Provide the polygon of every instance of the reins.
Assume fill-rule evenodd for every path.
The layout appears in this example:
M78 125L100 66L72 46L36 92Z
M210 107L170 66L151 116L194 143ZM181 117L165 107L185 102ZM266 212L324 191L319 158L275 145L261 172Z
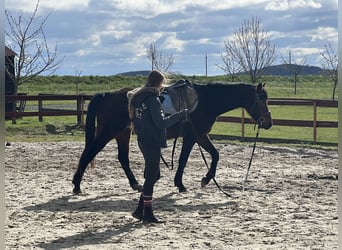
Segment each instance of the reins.
M245 184L247 180L249 171L252 163L252 161L254 154L256 146L257 141L259 134L260 127L258 125L258 127L254 143L251 156L247 170L246 176L243 183L242 187L242 191L246 190L245 189ZM215 178L216 177L212 177L212 179L219 190L228 197L232 197L233 196L224 191L221 187L217 182ZM205 156L201 147L197 142L198 145L201 153L201 155L206 166L208 170L210 169L206 160Z
M248 176L249 172L252 162L256 146L257 141L259 134L260 127L258 125L258 127L254 143L251 156L247 170L246 175L244 181L242 185L242 191L245 191L245 184L247 181Z
M173 162L175 150L176 145L178 137L178 136L174 139L172 151L171 162L171 166L169 166L169 165L161 154L161 158L163 162L169 170L173 170L174 166Z
M245 183L247 182L249 171L251 167L252 162L256 146L256 145L259 135L260 126L258 125L257 131L254 143L252 150L252 152L247 170L245 178L242 184L242 191L245 191ZM178 138L177 136L174 140L173 145L171 161L171 168L161 154L161 158L163 162L169 170L173 170L173 162L176 144ZM196 142L199 148L201 155L202 158L208 170L210 170L209 166L206 159L201 146L200 146L196 136ZM218 189L224 194L228 197L233 197L232 195L223 190L216 180L215 177L212 177L212 179ZM195 133L192 121L190 120L192 130L195 136Z
M217 188L224 194L228 197L232 197L233 196L229 194L221 188L221 187L217 182L215 178L216 177L212 177L212 179L214 182ZM202 158L208 170L210 169L206 160L205 156L201 147L198 143L197 141L197 144L199 147Z

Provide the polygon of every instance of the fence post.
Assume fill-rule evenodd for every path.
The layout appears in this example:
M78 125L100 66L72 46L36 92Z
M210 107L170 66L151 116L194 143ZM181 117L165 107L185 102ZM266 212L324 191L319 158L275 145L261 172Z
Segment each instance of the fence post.
M77 101L77 125L81 125L82 121L81 112L82 108L81 107L81 99L79 95L78 95L76 99Z
M81 126L84 127L85 127L85 101L83 95L81 98Z
M16 105L17 101L13 101L12 106L12 112L17 112L16 107ZM12 124L16 124L16 116L12 116L11 119L12 117Z
M244 122L245 117L245 113L243 108L242 107L242 111L241 126L241 134L242 132L241 136L243 140L245 137L245 120Z
M316 100L313 100L313 141L316 142L317 140L317 104Z
M39 122L42 122L43 120L43 115L42 117L41 113L43 109L43 107L42 100L40 99L38 99L38 110L40 115L38 116L39 118Z

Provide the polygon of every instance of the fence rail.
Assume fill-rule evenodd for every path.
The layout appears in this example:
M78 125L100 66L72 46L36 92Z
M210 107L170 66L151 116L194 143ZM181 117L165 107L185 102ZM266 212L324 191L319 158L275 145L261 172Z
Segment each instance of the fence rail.
M23 111L19 110L15 112L6 112L6 117L11 117L13 122L15 123L16 118L20 117L37 116L41 122L44 116L77 116L77 123L84 126L84 116L86 113L85 102L91 100L92 95L43 95L22 95L14 96L6 95L5 98L6 102L18 102L22 105L23 102L32 101L37 101L38 111ZM293 98L275 99L270 98L268 104L270 106L274 105L283 106L313 106L313 120L307 120L279 119L273 119L273 124L278 126L313 127L313 141L317 142L317 128L321 127L330 128L338 128L338 121L322 121L317 119L317 107L327 107L338 108L338 102L331 100L307 99L291 99ZM251 118L245 117L245 112L243 108L240 117L232 116L222 116L218 117L217 122L222 122L241 123L241 137L245 138L245 124L253 124L253 120ZM44 108L43 102L46 101L76 101L76 109L72 110Z
M338 102L331 100L307 99L292 99L288 98L280 99L274 99L270 98L268 102L269 106L275 105L282 106L313 106L313 120L305 120L283 119L273 119L273 125L280 126L306 127L313 127L313 141L316 142L317 140L317 128L338 128L338 121L319 121L317 118L317 107L327 107L338 108ZM241 117L223 116L218 117L217 122L224 122L241 123L241 137L244 138L245 136L245 124L254 124L253 119L245 117L245 111L243 108Z
M26 103L28 101L37 101L38 111L24 111L6 112L5 115L7 117L11 117L14 124L16 122L16 118L20 117L39 116L39 121L43 121L43 116L77 116L77 124L84 124L84 116L86 113L85 105L85 101L89 100L94 96L90 95L59 95L41 94L39 95L33 95L29 96L21 95L23 96L7 95L5 97L5 102L19 102L22 107L22 102ZM43 101L76 101L76 109L74 110L53 109L49 108L44 108Z

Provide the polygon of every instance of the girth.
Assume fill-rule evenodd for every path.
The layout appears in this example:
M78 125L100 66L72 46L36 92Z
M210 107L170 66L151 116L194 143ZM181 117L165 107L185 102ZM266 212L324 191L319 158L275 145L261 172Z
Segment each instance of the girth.
M198 101L198 97L196 91L193 86L193 85L190 81L182 79L171 85L166 86L161 94L164 100L162 103L163 108L165 113L168 114L173 113L179 111L183 109L188 109L190 113L197 107Z

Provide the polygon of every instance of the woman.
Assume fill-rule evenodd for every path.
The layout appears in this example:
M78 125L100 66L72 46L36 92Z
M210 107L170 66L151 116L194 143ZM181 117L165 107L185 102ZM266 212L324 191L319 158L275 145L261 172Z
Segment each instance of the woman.
M152 207L153 187L160 177L160 166L161 148L167 147L166 140L166 128L173 125L178 122L183 121L188 119L188 110L184 110L175 113L169 116L165 116L161 106L160 93L164 87L165 79L164 75L158 71L152 71L149 75L147 81L144 87L132 91L128 93L129 103L129 111L134 127L134 131L137 135L138 145L143 155L145 162L144 178L145 179L137 208L132 214L134 218L148 222L156 223L160 222L154 215Z

